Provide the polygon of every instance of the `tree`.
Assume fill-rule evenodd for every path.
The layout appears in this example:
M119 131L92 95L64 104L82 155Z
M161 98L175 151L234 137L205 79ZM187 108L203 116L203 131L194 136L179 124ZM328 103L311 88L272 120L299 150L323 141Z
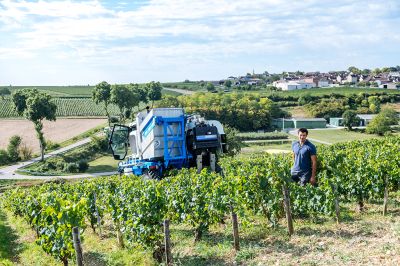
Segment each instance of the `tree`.
M378 96L369 96L368 98L369 108L372 113L379 113L380 111L380 100Z
M210 82L208 82L206 86L207 91L209 91L210 92L215 90L215 88L214 84L213 84Z
M356 112L352 110L346 110L343 114L343 125L347 127L349 129L347 130L352 130L352 127L355 126L359 125L360 121L360 120L357 116Z
M361 74L365 75L369 75L371 72L371 70L369 69L363 69L361 72Z
M228 88L230 88L232 85L232 81L230 80L226 80L224 83L224 85Z
M399 117L397 113L394 109L390 108L384 108L380 113L381 116L385 118L390 125L397 125L399 122Z
M147 105L148 101L149 101L148 99L148 95L146 87L138 87L138 90L137 91L139 95L140 102L142 102Z
M373 75L377 75L382 73L382 72L379 68L375 68L372 72Z
M45 160L44 159L44 152L46 147L46 143L43 132L43 120L56 121L56 112L57 108L56 104L51 101L51 96L46 93L41 92L36 89L23 89L15 92L12 96L13 103L18 114L23 115L30 121L34 123L34 127L38 137L40 145L41 155L41 161Z
M153 109L154 101L159 100L161 99L162 95L161 90L162 92L162 87L160 83L161 82L156 82L152 81L152 82L146 84L147 94L148 92L147 96L150 102L151 100L152 102L152 107Z
M133 90L129 85L120 85L116 84L111 86L111 102L118 106L118 107L120 111L120 121L125 122L126 118L130 116L132 108L138 105L140 101L139 97L140 97L138 93Z
M354 74L361 74L361 70L353 66L352 66L348 68L348 71L353 73Z
M95 102L97 104L103 102L105 106L105 111L108 119L108 123L110 127L110 115L108 110L108 106L111 100L111 85L105 81L103 81L95 86L95 88L92 93L92 98Z
M10 95L11 93L11 91L7 88L0 88L0 95L3 100L5 99L3 98L7 95Z
M385 133L390 131L391 130L390 125L397 124L398 124L399 120L399 118L396 112L392 109L386 108L373 118L371 122L367 125L366 132L372 134L384 135Z

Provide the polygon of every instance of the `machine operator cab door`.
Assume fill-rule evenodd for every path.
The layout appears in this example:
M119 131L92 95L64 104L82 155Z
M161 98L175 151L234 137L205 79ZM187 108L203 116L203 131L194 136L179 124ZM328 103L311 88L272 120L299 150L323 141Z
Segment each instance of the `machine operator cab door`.
M129 143L129 137L130 129L128 126L120 125L114 125L109 139L109 145L111 148L113 155L114 159L119 160L124 160L126 156L128 151Z

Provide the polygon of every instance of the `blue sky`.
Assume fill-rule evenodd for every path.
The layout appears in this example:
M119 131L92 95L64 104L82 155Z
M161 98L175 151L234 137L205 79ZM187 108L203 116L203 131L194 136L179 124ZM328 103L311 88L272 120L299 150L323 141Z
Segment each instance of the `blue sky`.
M147 1L73 1L26 0L20 1L0 0L0 85L62 85L95 84L103 80L113 83L160 81L215 80L254 71L258 73L266 71L279 73L283 71L320 71L343 70L353 65L360 68L370 68L400 65L400 0L374 1L365 0L355 1L346 0L326 1L314 0L292 1L277 0L251 1L215 1L207 0L169 1L165 0Z

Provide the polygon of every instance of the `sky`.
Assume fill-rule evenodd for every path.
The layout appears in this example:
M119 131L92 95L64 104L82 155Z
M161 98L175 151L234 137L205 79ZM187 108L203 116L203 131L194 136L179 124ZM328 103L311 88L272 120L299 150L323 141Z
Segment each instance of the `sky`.
M352 65L362 69L400 65L400 0L375 1L367 0L338 0L332 1L310 0L254 0L250 1L196 0L155 0L113 1L109 0L75 1L24 0L18 1L0 0L0 85L77 85L96 84L104 80L110 83L140 83L152 81L217 80L253 72L280 73L284 71L319 71L344 70Z

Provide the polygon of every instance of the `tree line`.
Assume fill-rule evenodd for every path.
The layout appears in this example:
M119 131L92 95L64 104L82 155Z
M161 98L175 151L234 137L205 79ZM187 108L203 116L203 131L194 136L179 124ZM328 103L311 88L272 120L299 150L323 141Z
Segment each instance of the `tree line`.
M97 84L94 89L92 95L92 99L98 104L103 103L108 120L109 126L111 123L111 117L108 108L111 103L117 105L120 111L119 118L120 122L124 123L127 119L132 117L133 110L136 106L139 112L139 105L141 102L145 104L151 103L151 107L153 107L155 101L160 100L162 95L162 86L160 82L155 82L153 81L141 86L135 83L123 84L117 84L111 85L105 81L104 81Z
M224 93L213 94L207 93L196 93L195 95L174 97L170 96L164 96L162 100L157 103L157 107L180 107L185 108L185 113L200 114L210 120L218 120L222 123L230 126L242 131L250 131L260 129L270 128L272 119L284 116L286 117L290 115L279 107L279 106L267 97L263 97L259 94L239 93L224 94Z

